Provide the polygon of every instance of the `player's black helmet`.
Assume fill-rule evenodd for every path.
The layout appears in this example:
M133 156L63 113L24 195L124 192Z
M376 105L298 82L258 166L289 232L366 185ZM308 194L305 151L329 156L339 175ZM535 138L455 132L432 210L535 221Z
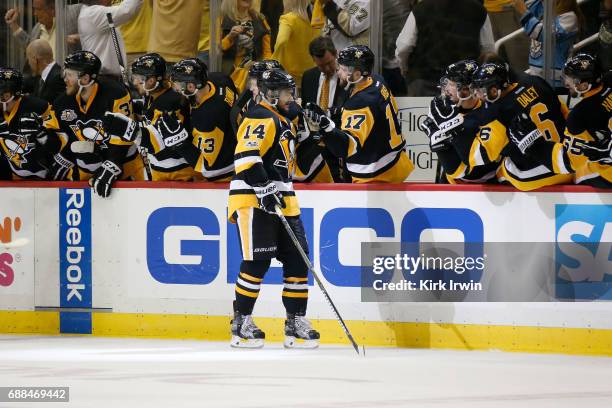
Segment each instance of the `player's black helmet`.
M23 81L23 75L19 71L12 68L5 68L3 66L0 70L0 93L10 92L11 94L16 95L20 94L22 89Z
M370 48L364 45L351 45L340 51L338 57L338 64L349 67L353 67L361 72L363 76L367 76L371 75L374 64L375 57Z
M581 82L587 82L593 85L598 84L601 80L601 70L597 61L596 58L586 53L581 53L567 59L563 69L563 74L567 77L578 80Z
M292 76L281 69L276 68L263 72L257 82L259 90L262 94L274 107L277 103L280 95L280 91L287 89L291 91L291 93L295 95L296 83Z
M163 57L156 53L150 53L139 57L132 64L131 68L133 74L142 75L146 77L155 77L158 81L163 79L166 73L166 62Z
M86 74L95 79L98 75L102 65L100 60L94 53L87 51L78 51L67 56L64 62L64 69L71 69L77 71L82 75Z
M509 84L509 75L508 70L505 64L493 63L485 63L476 70L472 77L472 86L478 88L489 88L495 86L500 89L506 88Z
M476 61L472 60L462 60L449 65L445 70L444 77L463 86L468 86L471 84L473 75L478 69L478 65Z
M202 89L208 80L208 67L204 62L197 58L190 58L188 59L184 59L175 64L172 68L171 73L171 81L177 82L194 83L197 89Z
M276 60L264 60L260 61L255 61L252 65L248 72L248 76L259 79L265 71L273 69L277 69L284 70L283 66Z

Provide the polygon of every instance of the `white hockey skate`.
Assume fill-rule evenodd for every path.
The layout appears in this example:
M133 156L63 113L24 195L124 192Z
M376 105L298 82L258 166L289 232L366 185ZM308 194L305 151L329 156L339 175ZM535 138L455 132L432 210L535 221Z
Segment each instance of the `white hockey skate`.
M288 313L285 323L285 333L284 348L290 348L313 349L318 347L320 336L319 332L313 329L311 323L303 315L297 314L293 315Z
M256 326L252 318L252 315L243 315L236 311L234 313L234 317L231 322L231 341L230 343L231 347L240 348L262 348L264 345L265 333Z

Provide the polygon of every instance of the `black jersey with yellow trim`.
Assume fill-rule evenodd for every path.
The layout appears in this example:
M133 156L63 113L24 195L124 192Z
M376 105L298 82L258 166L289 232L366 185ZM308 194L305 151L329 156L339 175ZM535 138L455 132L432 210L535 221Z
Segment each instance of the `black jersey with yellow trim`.
M507 93L494 103L488 104L478 114L482 116L477 118L481 123L478 135L478 143L473 146L470 160L475 163L489 163L504 158L497 177L502 181L507 181L520 190L527 191L550 185L563 184L571 182L571 167L560 142L565 124L563 105L551 87L539 77L526 76L517 83L512 84ZM515 118L524 112L544 136L524 155L508 137L507 129Z
M473 183L482 183L489 182L496 179L496 173L500 163L500 159L494 160L493 161L478 159L476 153L481 147L477 139L481 123L480 109L482 109L482 103L478 101L472 109L459 107L460 114L463 115L463 126L457 128L455 134L450 140L450 148L435 152L444 170L446 179L450 184Z
M401 131L396 100L384 84L379 80L368 77L353 87L350 95L343 105L341 113L341 127L325 138L326 147L336 156L346 158L346 166L354 181L365 182L376 182L382 174L385 181L391 178L401 182L407 177L414 167L406 155L405 149L406 143ZM398 174L391 175L390 171Z
M123 114L132 117L132 109L130 95L122 85L114 81L102 79L92 85L92 93L87 101L81 101L80 94L74 95L62 94L53 103L52 110L45 123L46 128L56 133L62 141L61 152L66 158L74 162L79 172L73 172L73 180L84 180L90 178L92 173L99 168L102 162L107 159L121 163L134 158L138 154L135 144L123 140L117 136L105 134L102 123L105 112L109 111ZM96 147L92 153L76 153L71 150L71 144L78 141L84 141L94 143Z
M165 88L159 94L146 97L144 113L147 122L154 125L164 112L172 114L187 128L189 128L189 108L184 98L172 88ZM170 149L164 149L155 153L154 143L157 144L157 138L148 131L147 128L143 128L140 145L148 150L148 157L150 166L154 170L153 175L154 181L159 173L173 173L190 167L189 163L177 152Z
M238 209L250 207L259 208L258 202L252 186L266 183L270 181L274 182L283 197L285 205L282 213L287 216L296 216L300 214L299 206L293 189L292 178L295 166L295 127L292 122L277 112L275 108L264 102L260 102L248 111L239 128L237 135L237 144L234 157L235 173L230 184L229 201L229 214L230 221L235 222L235 213Z
M593 184L593 179L604 176L610 177L611 172L607 171L609 166L601 164L589 163L588 159L583 155L583 148L588 145L605 140L610 140L612 131L612 89L601 85L586 93L569 113L563 138L563 143L576 174L575 182L579 184Z
M5 158L6 158L14 179L45 179L47 174L47 170L45 165L55 149L59 148L59 141L55 140L47 140L44 147L39 145L35 141L29 140L22 136L20 125L20 120L34 114L44 119L51 113L51 107L47 101L33 96L26 96L17 97L13 107L10 112L3 112L3 119L8 125L9 135L5 138L0 138L0 147ZM53 139L55 135L49 135L46 139Z
M189 122L187 129L190 134L191 138L181 151L184 158L193 168L195 172L201 174L207 181L225 181L232 176L234 169L234 162L233 157L236 144L236 137L230 122L230 112L235 100L236 94L229 86L218 86L209 80L207 83L208 91L197 104L190 107ZM156 154L162 150L161 142L157 138L151 137L153 150Z

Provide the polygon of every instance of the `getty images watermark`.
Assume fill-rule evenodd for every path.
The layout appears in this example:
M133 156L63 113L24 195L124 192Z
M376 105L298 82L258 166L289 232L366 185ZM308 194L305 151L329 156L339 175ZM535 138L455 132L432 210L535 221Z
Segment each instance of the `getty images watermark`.
M455 273L459 277L468 272L477 272L481 274L485 269L485 263L486 255L476 257L466 256L427 256L422 253L417 258L404 253L391 256L375 256L372 260L372 273L381 279L373 279L372 288L377 291L482 291L483 287L481 282L470 279L466 281L460 278L450 279L439 278L435 279L419 277L413 280L403 278L396 282L385 281L382 277L394 272L398 271L404 276L416 276L419 271L424 272L428 271L435 275L440 271Z

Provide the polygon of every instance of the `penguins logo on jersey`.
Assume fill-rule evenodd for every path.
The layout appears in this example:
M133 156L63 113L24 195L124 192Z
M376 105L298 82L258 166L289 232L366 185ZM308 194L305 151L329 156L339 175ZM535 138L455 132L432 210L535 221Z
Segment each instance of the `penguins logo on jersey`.
M274 161L274 166L282 168L287 170L289 175L293 176L295 151L295 144L294 140L295 138L291 130L285 130L280 137L279 143L285 160L278 159Z
M35 146L35 143L29 142L27 138L23 136L11 133L9 137L4 139L4 143L6 147L7 158L19 167L28 162L26 158L27 154L29 154Z
M77 138L82 141L91 141L96 143L101 146L106 147L106 143L109 139L109 135L106 134L103 129L102 122L99 120L92 119L85 122L78 120L75 125L70 125L70 127L74 133Z

